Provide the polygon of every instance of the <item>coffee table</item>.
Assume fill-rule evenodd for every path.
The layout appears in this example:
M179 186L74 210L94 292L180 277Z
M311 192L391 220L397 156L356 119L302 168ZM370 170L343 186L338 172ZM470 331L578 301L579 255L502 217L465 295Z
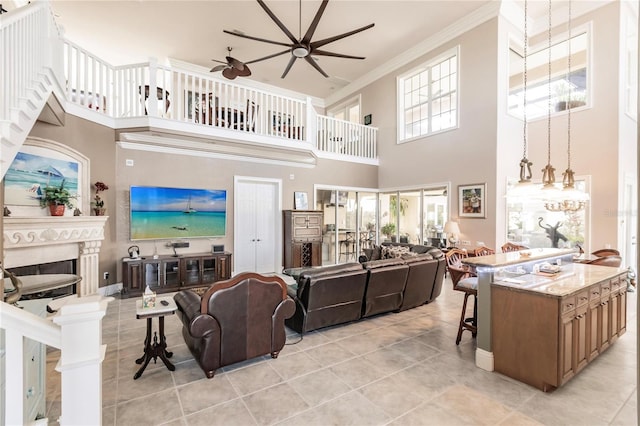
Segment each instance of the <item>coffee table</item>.
M142 299L136 300L136 319L147 319L147 324L144 353L143 356L136 360L135 362L142 365L138 371L134 374L134 380L140 377L152 358L155 363L159 357L170 371L175 371L175 366L167 359L172 357L173 353L166 350L167 346L164 331L164 315L173 315L177 309L175 302L172 297L157 297L155 307L142 308ZM157 333L154 333L153 344L151 339L152 327L152 318L158 317L159 328ZM167 301L166 305L162 305L162 301Z

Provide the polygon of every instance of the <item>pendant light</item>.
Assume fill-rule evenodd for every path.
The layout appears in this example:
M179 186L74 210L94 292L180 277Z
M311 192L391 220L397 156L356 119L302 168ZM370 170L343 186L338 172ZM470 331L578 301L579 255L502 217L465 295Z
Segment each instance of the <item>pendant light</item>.
M549 22L548 31L548 110L547 133L548 144L547 149L547 156L548 162L544 169L542 169L543 175L542 179L543 189L547 192L551 191L555 189L555 169L551 164L551 114L552 102L551 88L552 66L552 55L551 51L552 45L551 33L552 27L552 13L551 0L549 0L548 17Z
M528 131L527 108L528 63L527 65L528 47L528 1L524 0L524 20L523 67L523 92L522 96L523 114L523 156L519 163L519 181L507 192L507 197L516 199L523 198L529 198L535 190L531 180L532 174L531 170L533 163L527 158L528 152Z
M568 5L568 65L567 69L568 83L567 121L567 168L563 174L563 187L561 195L560 193L561 200L557 202L549 202L545 203L545 208L550 211L568 211L573 212L578 211L584 208L589 196L586 192L580 191L575 188L575 179L574 172L571 168L571 124L572 94L573 86L571 82L571 58L572 54L571 45L572 38L571 27L571 0L569 0Z

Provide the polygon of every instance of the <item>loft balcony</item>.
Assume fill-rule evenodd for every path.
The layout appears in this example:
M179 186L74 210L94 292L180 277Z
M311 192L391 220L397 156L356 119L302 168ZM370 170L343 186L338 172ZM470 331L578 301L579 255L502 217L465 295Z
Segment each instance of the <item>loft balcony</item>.
M67 110L90 119L101 116L113 122L113 127L118 130L119 142L127 147L149 149L155 145L210 151L226 155L251 156L275 160L285 160L312 166L318 157L377 164L376 128L318 115L309 97L300 98L273 93L263 89L230 81L210 74L150 62L116 67L108 64L71 42L63 40L64 54L65 95Z
M11 52L12 59L4 61L0 71L2 89L0 94L0 179L4 175L37 119L62 125L64 111L115 129L119 143L128 148L137 149L188 150L205 155L223 155L229 158L257 158L313 167L318 157L377 165L377 129L317 114L311 98L300 94L282 95L282 90L250 81L232 82L205 71L193 70L194 65L165 66L152 59L148 63L114 66L65 39L56 22L48 1L33 2L4 14L0 20L0 32L6 52Z

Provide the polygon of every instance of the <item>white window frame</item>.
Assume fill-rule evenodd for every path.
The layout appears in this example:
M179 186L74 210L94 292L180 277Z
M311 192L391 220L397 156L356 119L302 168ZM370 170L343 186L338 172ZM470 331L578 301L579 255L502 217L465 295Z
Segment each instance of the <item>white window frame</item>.
M593 62L593 34L592 23L589 22L582 25L572 28L571 34L573 39L584 33L587 39L586 44L586 90L585 105L572 108L572 111L581 111L587 109L592 108L593 84L592 85L594 71ZM511 116L522 119L521 109L521 105L519 105L516 112L512 111L509 103L509 99L511 95L510 78L506 78L507 90L507 97L506 101L507 113ZM514 35L510 35L507 49L517 51L521 56L523 53L523 43L521 37L518 40ZM528 57L545 50L548 49L548 40L547 40L528 47ZM553 37L551 41L552 47L560 43L566 42L568 38L568 32L564 32ZM532 122L540 120L546 120L548 117L548 109L545 112L534 118L529 110L528 117L528 121ZM537 86L536 82L530 75L527 87L528 91L528 99L531 95L531 90ZM566 110L561 111L557 111L552 106L551 117L566 114ZM566 65L562 72L553 72L552 79L566 74ZM538 79L538 82L543 81L548 81L548 76L546 73L544 79ZM572 67L572 72L578 71L574 64ZM529 65L529 72L531 72L531 66ZM510 70L507 76L511 76Z
M457 45L432 59L396 77L397 113L397 143L399 144L413 141L437 134L454 130L459 128L460 110L460 45ZM456 95L455 122L453 126L435 131L432 130L433 117L432 106L433 99L431 91L431 69L442 62L453 57L456 57L456 88L448 93ZM404 93L405 81L419 73L429 69L428 99L428 129L426 133L410 137L405 137L405 110Z
M361 94L359 94L338 104L327 110L327 116L334 118L336 114L340 113L344 113L345 117L345 121L349 121L349 110L354 106L358 106L359 111L357 124L362 124L362 105Z

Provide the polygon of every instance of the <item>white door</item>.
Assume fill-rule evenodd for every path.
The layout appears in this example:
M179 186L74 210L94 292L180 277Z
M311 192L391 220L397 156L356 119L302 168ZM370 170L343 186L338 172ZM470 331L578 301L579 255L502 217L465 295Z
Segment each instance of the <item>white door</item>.
M277 272L281 263L281 235L280 198L280 181L268 181L257 179L236 177L235 187L234 232L234 273L249 271L263 273Z

